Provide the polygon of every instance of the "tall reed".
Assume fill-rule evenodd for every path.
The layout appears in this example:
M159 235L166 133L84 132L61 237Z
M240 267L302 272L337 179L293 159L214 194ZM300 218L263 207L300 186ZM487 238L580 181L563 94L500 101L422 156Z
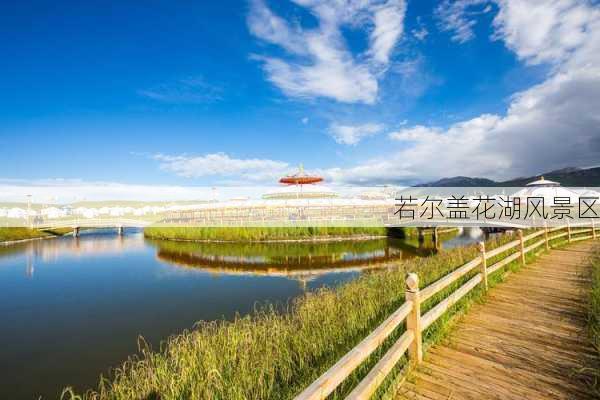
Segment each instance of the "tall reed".
M192 240L250 241L308 239L324 237L340 236L340 237L357 235L380 236L386 235L386 229L383 227L361 226L298 226L262 227L258 226L242 227L203 227L187 226L177 227L155 226L145 228L144 233L146 237L157 239Z
M278 312L271 306L262 307L251 315L236 318L232 321L201 322L193 329L169 338L159 351L153 351L143 344L139 354L131 358L113 372L109 379L102 378L98 388L78 396L67 390L65 398L96 400L121 399L287 399L298 393L332 365L404 302L405 278L407 271L418 271L423 286L433 282L477 255L477 248L471 246L452 250L430 257L410 260L388 270L364 274L357 279L334 289L321 289L313 293L308 293L292 302L286 312ZM490 243L488 248L494 248L499 243ZM365 373L364 368L357 373Z
M600 250L596 250L596 251L592 258L591 284L591 288L589 300L589 328L592 341L598 352L600 353Z
M25 228L27 227L0 227L0 242L7 241L13 241L45 237L52 236L58 236L66 234L73 230L70 228L62 228L49 230L49 229L44 230Z

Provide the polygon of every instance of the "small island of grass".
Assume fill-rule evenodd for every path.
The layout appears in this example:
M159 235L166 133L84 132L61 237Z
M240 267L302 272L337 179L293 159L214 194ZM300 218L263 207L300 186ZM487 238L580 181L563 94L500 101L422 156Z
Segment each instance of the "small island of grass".
M169 227L153 226L145 228L144 235L149 238L158 239L190 241L272 241L299 240L319 240L344 238L375 237L386 236L387 232L386 227L368 226L338 226L334 227L328 226L307 227L301 226L263 227Z

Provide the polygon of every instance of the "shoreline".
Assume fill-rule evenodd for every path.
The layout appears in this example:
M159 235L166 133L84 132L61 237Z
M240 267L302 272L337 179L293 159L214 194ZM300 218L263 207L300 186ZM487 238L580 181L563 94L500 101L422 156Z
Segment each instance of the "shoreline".
M339 235L316 235L312 237L307 237L284 239L240 239L236 240L218 239L191 239L174 236L169 237L149 234L144 230L144 237L153 240L165 240L177 242L204 243L312 243L331 242L354 241L364 241L389 238L392 239L400 238L393 235L386 234L376 235L371 234ZM456 227L438 229L438 235L459 231ZM405 238L417 238L419 235L415 232L405 232ZM422 236L432 236L434 231L425 231Z
M277 243L324 242L328 241L333 242L347 240L366 240L387 237L388 231L382 227L294 227L195 227L183 226L171 227L151 226L144 229L144 237L159 240L175 240L185 242L212 243Z
M273 239L251 240L232 240L210 239L194 239L158 237L143 234L145 238L155 240L162 240L178 242L199 243L300 243L323 242L359 241L363 241L390 238L386 235L359 235L345 236L318 237L310 238L288 239Z
M37 231L40 232L40 236L30 237L26 237L21 239L3 240L5 241L0 240L0 246L8 246L27 242L32 241L48 239L57 238L63 237L68 235L73 231L67 231L63 233L57 233L49 231Z
M29 238L15 240L5 241L0 241L0 246L7 246L16 244L25 243L31 241L41 240L61 237L63 236L55 235L47 235L49 236L44 236Z

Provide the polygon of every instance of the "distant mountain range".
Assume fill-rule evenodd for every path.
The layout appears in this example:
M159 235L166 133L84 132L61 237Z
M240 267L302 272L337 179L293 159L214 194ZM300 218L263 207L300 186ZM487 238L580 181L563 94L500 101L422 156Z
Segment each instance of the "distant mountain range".
M432 182L414 185L417 187L497 187L501 186L508 187L515 187L524 186L529 183L538 179L542 176L546 179L558 182L563 186L578 187L600 187L600 167L584 169L582 168L569 167L529 177L522 177L504 181L496 181L485 178L457 176L458 177L445 178Z

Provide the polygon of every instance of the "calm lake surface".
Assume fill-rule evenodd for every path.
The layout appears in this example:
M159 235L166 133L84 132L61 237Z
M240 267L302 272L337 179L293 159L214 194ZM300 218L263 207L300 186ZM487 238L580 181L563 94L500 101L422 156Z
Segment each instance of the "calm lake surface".
M130 230L121 238L111 231L84 232L80 238L65 237L0 247L0 313L3 322L0 331L0 399L56 399L65 386L72 386L79 392L97 385L100 373L106 375L111 367L119 366L127 357L137 351L137 340L140 335L156 349L167 336L192 328L195 321L221 319L251 312L257 303L268 301L282 305L305 291L324 286L334 286L354 278L387 262L431 254L432 250L413 241L385 239L360 242L241 244L184 243L146 240L140 231ZM443 246L448 248L480 240L481 231L470 231L444 241Z

